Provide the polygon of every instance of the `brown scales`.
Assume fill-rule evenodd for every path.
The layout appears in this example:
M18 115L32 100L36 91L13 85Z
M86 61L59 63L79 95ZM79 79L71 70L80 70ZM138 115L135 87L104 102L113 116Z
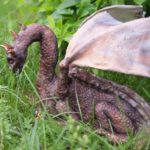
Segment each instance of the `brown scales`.
M83 119L85 123L89 122L94 121L94 126L99 134L106 135L109 139L115 143L120 141L125 142L127 139L127 135L129 130L135 133L144 126L150 126L150 108L148 104L138 95L133 91L125 86L119 85L113 82L96 76L86 72L80 69L74 68L65 68L64 66L60 66L60 73L58 77L55 72L55 68L57 63L57 41L55 36L53 32L47 27L43 25L33 24L26 27L22 28L20 32L17 34L13 32L13 34L15 41L13 47L8 44L1 45L6 49L7 53L7 58L9 65L14 72L21 71L26 59L28 46L34 42L38 41L40 43L41 51L40 66L37 78L37 89L41 97L41 100L50 113L55 114L59 113L61 111L70 111L75 112L71 115L77 120ZM61 98L57 101L52 98L58 96ZM80 109L77 101L78 100L80 105Z

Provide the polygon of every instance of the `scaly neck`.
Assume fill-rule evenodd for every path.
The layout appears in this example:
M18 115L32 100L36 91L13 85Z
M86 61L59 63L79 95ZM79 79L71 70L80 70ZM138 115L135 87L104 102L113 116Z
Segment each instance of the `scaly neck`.
M55 69L57 61L57 43L56 38L52 31L50 30L44 30L43 32L42 30L40 42L41 49L40 68L39 73L38 75L43 77L44 78L49 81L52 81L56 75L55 74Z
M25 51L21 53L25 54L28 46L34 42L38 41L39 42L40 42L41 51L40 60L40 67L38 75L38 80L46 80L50 82L55 78L55 68L57 61L57 42L56 38L54 34L48 27L42 25L36 24L32 24L34 25L26 26L28 27L19 33L19 38L17 42L19 43L23 43L21 47L21 49L24 49ZM22 48L23 47L25 48Z

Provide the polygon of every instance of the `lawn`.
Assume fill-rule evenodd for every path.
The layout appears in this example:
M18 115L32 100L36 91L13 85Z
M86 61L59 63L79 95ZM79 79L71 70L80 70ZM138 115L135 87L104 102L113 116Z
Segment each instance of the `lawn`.
M20 75L14 74L9 69L7 65L5 51L1 47L0 60L0 149L9 150L76 150L119 150L136 149L139 147L138 138L142 138L142 134L133 137L129 136L128 142L124 144L113 145L104 137L97 135L91 127L81 122L75 122L70 116L66 116L67 125L65 127L58 124L54 117L43 110L43 114L47 117L38 119L35 118L34 114L39 98L35 85L39 62L39 45L36 43L29 47L29 54L23 70ZM12 43L12 38L10 32L11 30L19 31L18 23L30 24L36 22L45 24L51 27L54 31L58 39L59 55L59 61L64 57L65 51L71 36L76 30L84 18L93 12L102 7L112 4L123 4L125 0L115 1L108 0L107 2L102 0L93 1L87 0L81 0L81 3L77 0L45 0L47 1L41 0L38 1L34 0L16 0L12 1L8 0L2 0L0 7L0 44L5 42ZM133 89L150 103L150 78L139 77L135 76L101 71L94 69L88 69L97 75L114 81L123 85L126 85ZM150 149L150 140L145 144L143 149ZM145 9L149 8L148 0L144 2ZM141 2L136 0L138 4Z

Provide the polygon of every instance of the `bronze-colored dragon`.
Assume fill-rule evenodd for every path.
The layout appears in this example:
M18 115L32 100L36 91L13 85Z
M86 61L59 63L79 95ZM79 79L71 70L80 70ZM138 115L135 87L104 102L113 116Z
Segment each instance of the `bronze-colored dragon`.
M55 36L53 32L46 26L37 24L33 24L22 28L18 34L14 32L13 33L15 40L14 45L4 44L3 46L6 50L8 63L14 72L18 70L21 71L26 59L27 54L27 50L30 44L37 41L40 43L41 50L40 61L40 66L37 78L37 89L41 97L41 100L45 106L46 106L50 113L55 114L59 113L61 110L66 111L68 110L74 112L72 116L77 120L83 119L84 122L87 123L94 119L94 126L98 133L106 135L108 137L115 143L119 141L125 142L127 139L129 129L132 133L136 133L143 127L150 127L150 107L146 101L133 91L125 86L119 85L111 81L98 77L80 69L74 68L70 70L60 65L60 74L58 77L55 72L55 68L57 63L58 56L57 47L57 41ZM53 99L54 96L58 96L61 98L57 101Z

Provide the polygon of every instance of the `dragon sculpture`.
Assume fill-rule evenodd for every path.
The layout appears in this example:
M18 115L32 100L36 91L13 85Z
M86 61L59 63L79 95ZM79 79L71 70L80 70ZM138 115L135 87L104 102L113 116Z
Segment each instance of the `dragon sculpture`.
M124 86L120 85L108 80L98 77L78 68L74 68L70 69L60 65L60 73L58 77L55 72L55 68L57 63L58 56L57 47L57 41L53 31L46 26L38 24L33 24L28 26L23 26L21 30L18 34L13 31L13 36L15 40L13 45L7 44L2 45L6 50L7 56L7 60L9 65L14 72L18 71L21 72L27 56L27 50L30 45L34 42L39 42L41 50L40 55L40 64L39 71L37 77L37 89L39 93L41 98L41 102L43 103L50 113L55 114L59 113L61 111L69 111L75 113L69 113L77 120L82 120L86 123L93 121L93 125L97 132L108 137L112 142L117 143L120 141L124 142L127 140L129 131L132 131L133 134L137 133L141 128L150 126L150 107L147 102L145 102L143 98L130 89ZM57 97L56 96L60 99L56 101L53 97Z

